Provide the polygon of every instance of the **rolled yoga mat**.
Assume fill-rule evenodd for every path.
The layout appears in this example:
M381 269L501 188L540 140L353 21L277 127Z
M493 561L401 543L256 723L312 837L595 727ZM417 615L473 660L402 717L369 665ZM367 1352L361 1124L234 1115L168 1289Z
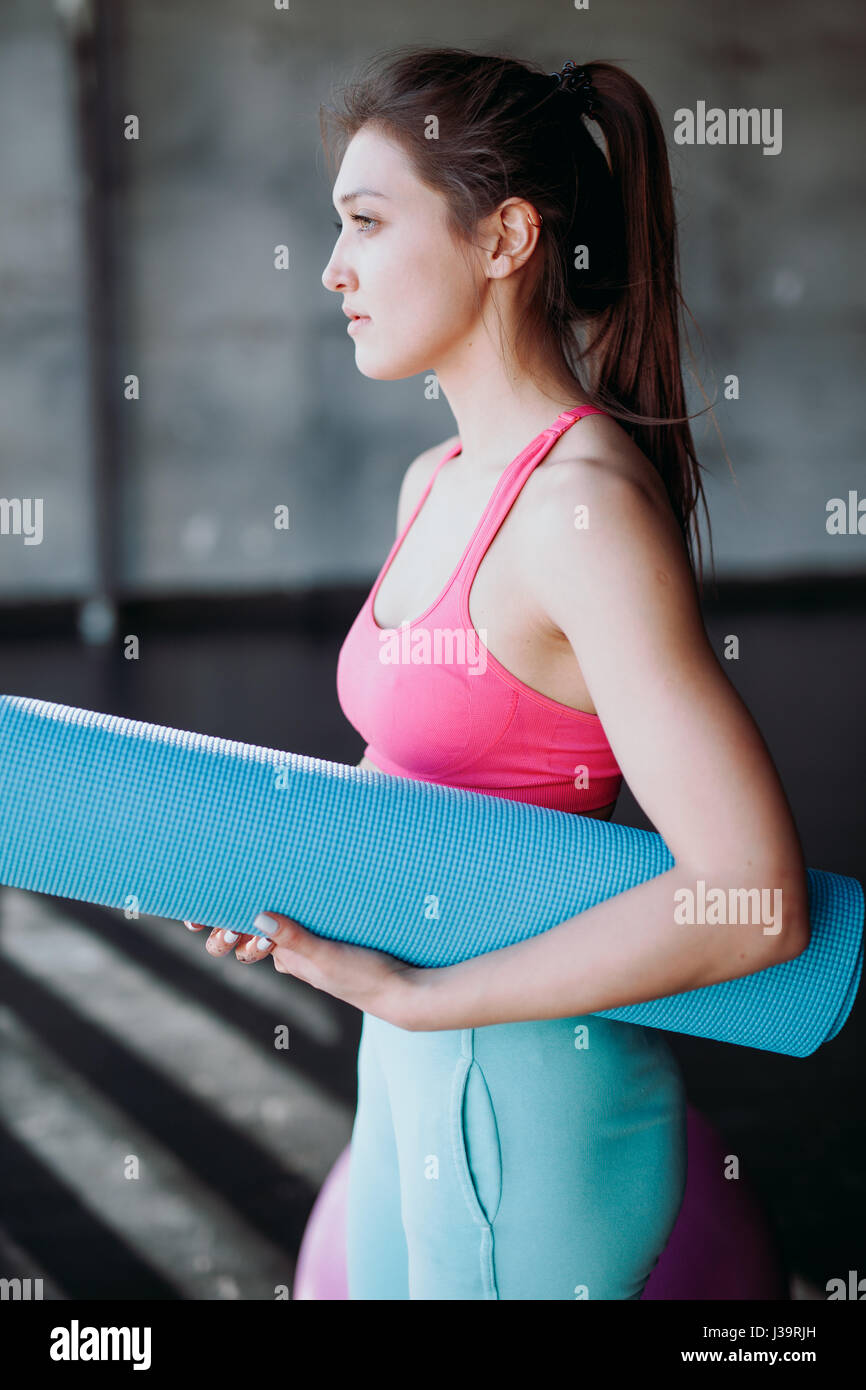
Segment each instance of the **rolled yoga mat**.
M659 834L491 796L16 695L0 695L0 884L255 935L251 920L260 909L284 913L319 935L378 949L425 968L450 964L529 938L672 867L674 860ZM863 888L853 877L808 869L811 945L799 957L755 974L660 999L597 1012L600 1017L798 1056L808 1056L840 1030L852 1007L862 967Z

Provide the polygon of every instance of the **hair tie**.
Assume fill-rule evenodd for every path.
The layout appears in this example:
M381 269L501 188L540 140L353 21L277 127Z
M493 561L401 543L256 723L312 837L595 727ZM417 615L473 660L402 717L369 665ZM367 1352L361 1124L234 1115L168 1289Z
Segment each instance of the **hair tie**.
M598 95L592 83L591 77L584 67L575 66L572 60L567 60L558 72L549 73L548 75L557 79L555 90L566 90L575 94L580 98L580 111L593 119L599 107Z

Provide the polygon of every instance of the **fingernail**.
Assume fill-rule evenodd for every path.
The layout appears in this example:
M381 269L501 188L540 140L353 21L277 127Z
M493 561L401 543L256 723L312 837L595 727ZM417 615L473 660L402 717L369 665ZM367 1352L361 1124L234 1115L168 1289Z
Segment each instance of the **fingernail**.
M195 928L194 924L190 921L184 919L184 924L188 929L192 930L196 929Z
M275 925L273 919L263 913L259 913L254 919L253 926L265 933L273 932Z
M263 952L269 948L272 943L268 938L262 936L258 938L256 945L256 949L261 952Z
M225 943L232 944L238 940L238 934L237 934L227 929L223 933Z

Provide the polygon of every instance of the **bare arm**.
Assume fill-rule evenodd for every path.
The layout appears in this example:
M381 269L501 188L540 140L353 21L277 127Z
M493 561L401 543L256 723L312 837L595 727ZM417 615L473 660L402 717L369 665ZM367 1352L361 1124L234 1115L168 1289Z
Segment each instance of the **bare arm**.
M405 1028L426 1030L480 1026L504 1021L572 1016L648 1000L747 975L801 954L810 940L804 858L788 803L762 736L710 647L675 520L666 500L617 471L591 461L571 461L571 467L552 470L540 508L536 597L571 643L614 753L633 793L665 841L675 861L673 868L528 940L450 967L407 973L393 1008ZM757 915L723 925L688 918L686 891L700 900L700 880L732 902L732 894L765 889ZM588 527L575 529L576 507L588 507Z

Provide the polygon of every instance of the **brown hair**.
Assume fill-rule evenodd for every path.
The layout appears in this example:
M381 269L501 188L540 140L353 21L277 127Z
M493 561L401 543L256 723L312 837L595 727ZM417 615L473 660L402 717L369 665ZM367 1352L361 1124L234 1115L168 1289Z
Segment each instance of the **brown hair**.
M702 544L695 513L699 496L709 516L689 423L680 360L679 307L689 312L681 295L673 189L664 136L656 107L643 87L621 68L602 60L582 65L595 90L599 143L581 114L581 97L561 88L549 73L506 56L479 54L463 49L403 45L371 59L366 69L340 90L341 108L320 106L320 128L327 158L339 160L360 128L369 124L402 146L419 180L446 198L448 223L457 238L469 245L479 222L509 197L527 198L543 219L522 313L520 341L510 347L515 361L522 363L521 343L534 343L560 364L560 381L617 418L663 479L695 575L691 529L697 542L698 578L702 585ZM575 266L578 247L588 247L588 269ZM436 138L430 138L432 116L437 122ZM336 142L329 142L329 125L336 129Z

